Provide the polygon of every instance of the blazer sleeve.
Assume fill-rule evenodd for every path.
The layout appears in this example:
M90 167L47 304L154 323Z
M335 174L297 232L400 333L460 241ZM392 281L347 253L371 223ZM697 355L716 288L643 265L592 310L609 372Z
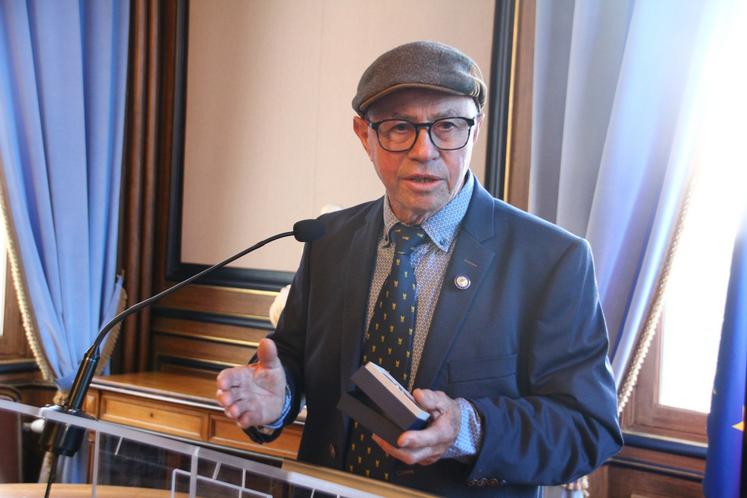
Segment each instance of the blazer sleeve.
M482 421L483 438L479 452L467 479L494 478L516 484L558 484L572 481L590 472L619 450L622 440L617 417L616 391L607 355L608 343L606 328L599 300L590 249L586 241L576 238L558 260L541 292L527 333L530 337L520 354L523 358L523 389L520 397L514 398L499 396L471 399Z
M299 268L295 274L284 310L281 315L274 333L267 337L275 341L279 357L284 368L291 398L291 409L283 421L283 426L293 423L297 417L303 404L303 397L304 347L307 319L309 283L310 249L311 243L306 243ZM282 427L267 433L255 427L245 429L246 434L254 441L258 443L266 443L275 440L282 432ZM256 361L256 355L250 362Z

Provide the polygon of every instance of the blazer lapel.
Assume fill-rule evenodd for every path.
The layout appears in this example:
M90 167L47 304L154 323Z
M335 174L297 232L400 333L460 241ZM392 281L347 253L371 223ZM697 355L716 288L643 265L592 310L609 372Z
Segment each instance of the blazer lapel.
M453 253L445 274L440 296L434 314L414 383L414 387L432 388L436 378L454 342L460 334L473 301L481 286L495 255L494 248L483 243L494 236L494 221L493 198L476 181L475 190ZM460 289L456 284L456 279L461 276L467 277L471 283L467 289Z
M340 333L341 337L340 377L342 392L350 391L353 387L350 377L358 367L360 362L363 331L367 312L367 302L369 286L360 284L371 281L377 246L383 223L382 213L383 205L381 199L376 205L365 217L365 223L358 227L352 237L349 251L343 265L344 282L342 288L343 307Z

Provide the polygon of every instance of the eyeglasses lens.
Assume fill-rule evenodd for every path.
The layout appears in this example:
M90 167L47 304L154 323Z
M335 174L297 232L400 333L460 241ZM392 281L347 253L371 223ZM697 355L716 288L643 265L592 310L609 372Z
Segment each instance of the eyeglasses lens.
M436 147L443 150L452 150L464 147L468 141L471 125L465 118L447 118L437 120L432 123L416 125L406 120L385 120L378 123L377 130L378 138L382 147L387 150L394 152L409 150L417 140L418 128L423 127L427 128L430 138Z

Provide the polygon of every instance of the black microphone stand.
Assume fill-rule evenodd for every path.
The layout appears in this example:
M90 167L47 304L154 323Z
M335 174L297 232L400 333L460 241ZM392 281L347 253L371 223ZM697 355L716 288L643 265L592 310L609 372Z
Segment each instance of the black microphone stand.
M83 417L82 405L100 359L99 347L111 329L130 315L216 270L253 251L275 240L293 235L300 241L304 242L316 239L323 234L323 226L317 220L301 220L294 225L294 230L269 237L223 261L210 267L163 291L124 310L107 323L100 331L93 344L86 352L77 372L69 394L65 400L46 409ZM45 495L47 497L54 478L58 455L73 456L80 447L85 432L83 428L46 420L41 438L41 445L53 455L50 474Z

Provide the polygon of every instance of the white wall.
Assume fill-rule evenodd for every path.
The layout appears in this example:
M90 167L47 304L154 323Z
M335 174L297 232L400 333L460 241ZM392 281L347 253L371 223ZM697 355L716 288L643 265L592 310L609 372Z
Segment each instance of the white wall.
M295 220L317 216L323 205L332 203L347 207L382 196L383 189L352 130L353 111L350 104L360 75L375 57L398 44L426 38L455 45L476 60L485 78L489 79L494 0L471 0L467 3L448 0L191 0L190 6L184 170L184 195L182 241L182 261L209 265L273 233L289 230ZM240 260L235 266L295 271L302 245L288 239ZM485 140L475 148L472 169L481 180L484 176Z

